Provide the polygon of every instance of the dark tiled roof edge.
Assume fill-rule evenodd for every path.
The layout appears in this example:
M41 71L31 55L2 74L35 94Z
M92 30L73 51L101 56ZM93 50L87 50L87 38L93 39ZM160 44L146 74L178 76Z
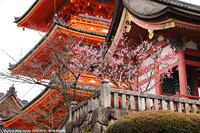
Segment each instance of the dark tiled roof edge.
M38 99L42 96L44 95L42 94L45 94L49 89L50 88L46 88L38 95L26 105L24 106L22 110L24 110L30 106L32 104Z
M48 36L53 29L55 25L55 24L54 22L50 29L40 41L27 53L21 60L16 63L17 64L11 65L13 66L7 69L12 70L16 67L22 62L24 61L22 60L25 60L37 47L47 38L45 37L49 37Z
M50 29L45 35L32 49L18 62L16 63L18 64L12 65L13 66L7 69L12 70L15 68L22 62L41 44L48 36L56 25L59 25L67 29L69 29L79 32L88 34L102 37L106 37L106 34L97 33L84 30L77 29L77 28L66 25L65 22L64 22L58 18L56 16L55 21L52 25Z
M42 96L44 95L42 94L44 94L50 89L46 88L38 95L26 105L21 109L24 110L27 108L32 104L38 99ZM9 120L13 118L19 114L16 114L15 116L7 118L2 120L4 122Z
M0 132L3 133L10 133L8 132L17 133L22 133L22 132L26 133L26 131L26 130L18 128L9 127L5 127L2 125L0 125ZM27 132L28 133L28 130Z
M15 17L14 23L17 23L18 22L28 14L32 8L36 5L39 0L35 0L35 1L24 14L20 17Z
M111 44L111 38L116 34L117 28L120 22L120 21L119 17L120 19L122 14L123 9L122 0L115 0L115 7L111 23L108 33L106 37L105 42L107 42L107 44L110 48Z
M185 9L189 10L196 11L200 12L200 6L192 4L177 0L153 0L151 1L159 2L167 4L174 6L175 6Z
M1 100L0 105L0 106L4 104L11 96L13 96L17 102L21 107L22 108L24 106L14 94L10 93L6 93Z

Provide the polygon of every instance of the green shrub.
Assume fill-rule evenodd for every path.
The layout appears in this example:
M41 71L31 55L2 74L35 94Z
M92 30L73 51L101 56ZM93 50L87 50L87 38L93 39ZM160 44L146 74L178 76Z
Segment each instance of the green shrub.
M200 115L198 114L188 114L175 112L169 111L157 110L159 111L143 111L129 115L120 118L114 122L109 125L106 130L106 133L130 133L139 132L143 133L148 132L160 132L164 133L165 132L170 133L184 132L186 133L191 132L193 133L200 132Z

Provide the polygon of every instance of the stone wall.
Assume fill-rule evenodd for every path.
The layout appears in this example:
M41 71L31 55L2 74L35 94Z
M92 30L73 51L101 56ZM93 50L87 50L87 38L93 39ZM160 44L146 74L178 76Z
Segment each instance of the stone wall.
M83 116L78 119L74 120L66 125L66 129L67 133L83 133L87 132L98 133L104 133L106 129L106 128L109 124L113 122L117 119L128 114L133 113L137 111L123 110L115 108L108 108L100 107L92 111L88 112L89 113Z
M138 111L149 110L168 110L187 113L200 113L200 101L173 97L144 93L134 91L112 88L111 88L108 80L104 80L101 87L99 91L96 92L91 96L85 100L77 104L77 102L73 101L71 103L68 116L65 121L59 129L66 129L66 132L71 133L80 133L84 132L100 133L104 133L107 126L112 122L121 117Z

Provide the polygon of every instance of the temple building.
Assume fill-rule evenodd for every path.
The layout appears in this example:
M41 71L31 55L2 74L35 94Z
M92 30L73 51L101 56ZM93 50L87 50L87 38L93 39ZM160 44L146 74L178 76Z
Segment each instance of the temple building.
M175 0L86 0L36 0L30 8L20 17L16 17L15 21L18 27L22 27L38 31L45 32L45 36L16 64L9 67L10 71L15 75L20 75L39 80L47 80L54 74L54 70L58 68L57 62L55 56L56 51L60 57L66 50L66 43L73 39L77 42L81 39L81 45L91 46L99 49L105 41L112 51L118 44L114 40L119 40L124 33L124 29L128 40L132 43L131 47L146 40L154 47L161 46L163 49L163 54L169 51L172 46L174 48L177 56L173 62L169 65L164 67L156 66L153 71L154 72L152 82L156 83L161 81L160 72L172 69L173 73L173 78L168 78L162 79L162 82L155 86L148 92L156 94L179 97L189 99L199 99L200 73L200 7L195 5L190 4ZM15 127L28 130L37 129L59 129L60 125L65 122L65 118L69 117L61 96L58 91L47 88L27 105L24 107L14 103L23 111L14 116L1 122L6 127ZM84 100L93 94L93 91L83 89L86 85L94 88L100 85L103 78L98 78L85 70L80 76L78 83L79 87L76 91L76 99L78 102ZM143 92L143 88L148 81L142 72L134 79L134 88L140 87ZM63 78L67 81L74 80L73 76L66 71L61 73ZM68 89L67 93L71 99L73 93L73 89ZM145 60L149 66L152 62L150 57ZM149 49L146 54L149 55L153 53L153 49ZM13 96L13 101L15 101Z
M107 36L107 42L114 36L116 41L123 33L122 30L126 28L126 32L128 39L134 43L140 43L142 39L142 41L148 40L149 43L155 47L160 46L163 48L163 53L166 53L172 47L176 48L176 53L178 58L172 63L168 66L163 69L161 66L157 66L154 71L154 75L153 83L160 81L159 76L160 78L159 71L161 72L169 69L173 69L173 79L169 78L163 79L162 83L154 87L151 93L162 95L174 96L193 99L199 99L199 91L198 87L200 86L199 82L200 74L200 56L199 52L200 48L200 23L199 25L200 17L200 13L199 6L194 5L186 3L179 1L171 0L173 1L165 0L123 0L118 2L115 6L116 8L113 17L109 32ZM145 85L147 81L145 78L144 74L140 73L137 79L135 79L134 87L139 86L142 90ZM145 54L149 55L154 51L151 49ZM153 59L147 58L147 62L150 61L149 66L152 62ZM110 45L114 45L115 43L111 42Z
M46 89L41 92L41 93L25 106L19 110L15 110L15 115L10 116L6 119L2 119L2 120L1 124L5 127L11 127L18 128L26 130L41 129L58 129L59 127L63 122L67 116L67 113L63 103L61 99L62 99L58 91L46 88ZM90 94L87 95L83 92L79 91L79 94L76 95L82 98L81 100L83 100L87 98Z
M83 38L81 44L86 45L91 45L94 47L99 47L103 44L111 22L112 15L114 11L114 1L110 0L106 1L86 1L82 0L58 1L49 1L39 0L34 2L28 11L24 13L21 17L15 19L17 26L31 29L39 31L46 32L46 35L36 44L34 48L30 51L16 64L9 68L13 74L18 74L26 76L29 76L24 68L30 71L31 76L34 72L34 77L38 79L45 79L44 75L41 73L41 69L45 70L47 75L51 75L52 70L55 66L55 61L52 60L53 50L46 50L50 47L47 41L57 38L54 43L56 44L55 48L62 52L66 47L61 45L67 41L69 37L74 38L80 39L79 37ZM80 77L80 82L88 82L89 84L100 84L100 80L94 78L92 79L93 76L86 74ZM33 68L37 63L41 68ZM97 82L93 83L93 80L97 80ZM88 81L82 81L81 79L86 80ZM66 78L70 78L67 75Z
M110 0L103 1L93 0L88 1L80 0L73 0L67 1L61 0L36 0L30 8L21 17L15 18L15 23L20 27L32 29L38 31L45 32L45 36L36 44L34 48L27 53L17 64L9 66L10 71L15 75L20 75L33 78L39 80L49 80L48 76L52 78L53 73L58 67L55 55L55 51L60 55L65 52L67 44L72 40L75 42L81 41L81 45L85 45L99 48L103 44L110 25L114 10L114 1ZM27 130L42 129L58 129L59 127L64 121L67 116L67 111L62 100L62 97L58 91L47 88L27 105L23 107L21 112L9 119L5 119L2 123L5 127L15 127ZM97 78L84 70L78 81L78 87L76 90L76 95L75 99L79 102L84 100L95 92L96 86L101 85L101 78ZM75 78L69 73L65 71L62 75L62 78L69 82ZM73 89L68 89L67 91L69 98L72 98L73 93ZM89 86L90 90L84 90ZM54 48L52 50L52 44Z
M6 121L12 118L18 113L20 113L18 112L22 110L21 109L25 106L17 96L15 89L15 87L13 86L11 86L5 95L1 93L3 95L0 98L0 124L1 122L0 127L0 132L17 132L22 131L20 132L24 131L18 127L15 128L11 127L5 127L4 125L4 121Z
M11 87L10 87L6 94L1 97L0 98L0 117L1 121L7 119L11 118L11 117L15 116L18 111L21 110L24 105L22 103L17 97L16 90L15 92L15 87L13 86Z

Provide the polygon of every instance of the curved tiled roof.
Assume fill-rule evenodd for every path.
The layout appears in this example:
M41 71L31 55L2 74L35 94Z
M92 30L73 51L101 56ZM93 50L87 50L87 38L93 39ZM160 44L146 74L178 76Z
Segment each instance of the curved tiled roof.
M130 11L135 13L137 14L146 15L144 16L149 16L157 13L161 11L167 7L167 6L160 4L155 3L157 2L153 2L149 0L123 0L123 2Z
M34 102L45 94L49 89L50 88L46 88L38 95L26 105L21 109L24 110L34 103Z
M16 93L15 88L13 85L12 87L10 87L6 94L0 98L0 106L4 104L9 98L13 96L13 97L21 108L24 106L21 102L17 97Z
M15 21L14 19L14 23L17 23L23 19L33 10L35 9L33 8L36 8L38 3L44 2L44 0L35 0L34 2L22 16L18 17L14 17ZM58 6L58 2L56 5L58 9L55 13L56 13L68 2L70 1L68 0L63 0L62 3L61 2ZM53 13L51 18L46 18L49 19L51 20L53 18L54 14ZM44 10L42 11L48 10L50 9L47 9L43 8ZM51 5L49 4L43 4L46 5Z
M141 21L156 23L157 22L161 22L170 18L182 22L190 23L191 27L193 25L200 25L200 6L192 4L191 4L177 0L116 0L115 9L113 16L113 18L106 40L108 43L115 34L119 24L119 21L121 17L123 8L126 8L131 15L137 19Z
M173 5L179 7L186 9L195 11L199 11L200 13L200 6L192 4L177 0L154 0L152 1L161 2L167 4Z
M54 28L57 24L58 25L64 27L64 28L72 30L77 32L84 33L91 35L93 35L101 37L106 37L106 34L98 33L93 32L84 30L78 29L74 27L69 26L63 21L57 17L56 16L54 22L49 30L45 35L32 49L18 62L16 63L18 64L10 65L11 66L7 69L12 70L25 60L37 47L38 49L38 47L48 36Z
M158 17L162 18L166 18L169 14L166 13L169 13L180 16L188 18L193 17L191 18L195 19L200 17L200 6L195 5L191 4L176 0L122 0L123 5L136 17L143 19L154 19L149 21L156 21L155 18L159 18Z
M48 88L46 88L38 95L26 105L21 109L24 110L28 108L30 106L37 100L41 98L48 90L51 90ZM9 117L5 119L1 120L4 122L9 120L13 118L18 115L17 113L15 116Z
M21 132L25 133L29 133L32 131L29 131L17 128L9 127L5 127L2 125L0 125L0 133L23 133Z
M14 19L14 23L17 23L18 22L28 14L32 8L36 5L39 0L35 0L35 1L24 14L20 17L14 17L15 21Z
M111 44L111 39L115 33L117 29L118 25L120 21L120 19L119 19L123 10L123 6L121 5L122 1L123 0L115 0L115 7L111 23L109 30L106 37L105 42L107 42L107 45L110 46Z

